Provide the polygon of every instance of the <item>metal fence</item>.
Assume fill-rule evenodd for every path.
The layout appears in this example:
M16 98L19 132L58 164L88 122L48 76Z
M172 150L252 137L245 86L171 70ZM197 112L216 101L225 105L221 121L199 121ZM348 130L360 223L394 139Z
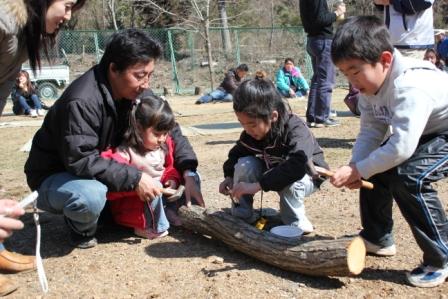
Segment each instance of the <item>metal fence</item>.
M263 70L267 73L269 78L274 79L275 73L283 63L285 58L290 57L295 60L296 66L300 67L306 79L310 79L312 72L310 60L305 50L306 36L302 27L283 27L279 28L229 28L231 45L230 51L226 52L223 46L221 36L223 29L219 28L210 28L210 38L212 47L213 67L215 80L214 87L218 86L226 70L241 63L246 63L250 69L250 75L254 74L256 70ZM198 31L176 28L174 29L146 29L151 36L160 41L164 48L164 56L158 63L154 76L151 81L151 87L160 94L165 88L175 93L182 94L193 93L197 86L204 92L210 89L209 71L206 64L207 58L204 39ZM62 31L58 36L54 53L54 64L67 64L70 69L70 80L73 80L100 61L107 39L114 31Z

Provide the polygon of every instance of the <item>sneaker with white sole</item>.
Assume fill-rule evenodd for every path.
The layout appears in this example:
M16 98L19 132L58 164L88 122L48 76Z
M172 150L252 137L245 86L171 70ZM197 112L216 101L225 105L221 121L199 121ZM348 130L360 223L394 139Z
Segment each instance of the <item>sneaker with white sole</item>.
M35 109L30 109L29 114L30 117L35 118L38 116L38 115Z
M406 274L408 282L412 285L418 287L427 288L439 286L445 282L448 276L448 264L443 268L439 268L431 266L420 265L420 266L414 269Z
M394 256L396 253L396 248L395 244L390 245L385 247L383 246L377 245L363 238L367 253L379 256Z
M38 109L36 110L37 112L37 116L44 116L45 114L42 109Z
M304 235L309 234L313 232L314 230L314 228L312 224L306 216L304 217L302 217L299 221L298 226L303 232Z
M169 234L168 230L162 232L158 232L153 229L141 229L135 228L134 230L134 234L140 237L149 239L151 240L159 238L162 238L168 235Z

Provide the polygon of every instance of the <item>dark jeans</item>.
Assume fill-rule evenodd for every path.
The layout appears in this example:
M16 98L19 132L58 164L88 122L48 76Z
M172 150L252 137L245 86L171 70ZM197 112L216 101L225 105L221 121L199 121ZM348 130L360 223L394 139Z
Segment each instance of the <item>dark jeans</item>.
M394 198L400 210L410 227L417 243L423 252L423 264L442 268L448 261L448 223L443 204L439 199L436 191L431 184L447 176L448 172L448 136L442 135L420 143L415 152L409 159L400 165L385 172L373 176L370 180L375 186L373 190L361 189L360 194L360 205L363 230L360 234L369 241L379 245L386 246L393 244L392 202Z
M35 94L31 94L30 98L26 98L23 96L18 97L18 100L17 98L18 103L15 103L13 109L14 107L13 112L17 115L24 114L22 113L29 114L31 109L35 109L38 110L42 109L41 104L39 97Z
M331 48L332 40L318 37L308 37L307 42L307 51L311 58L313 73L309 94L306 115L307 122L312 122L321 123L329 119L332 93L334 82L335 70L331 58Z

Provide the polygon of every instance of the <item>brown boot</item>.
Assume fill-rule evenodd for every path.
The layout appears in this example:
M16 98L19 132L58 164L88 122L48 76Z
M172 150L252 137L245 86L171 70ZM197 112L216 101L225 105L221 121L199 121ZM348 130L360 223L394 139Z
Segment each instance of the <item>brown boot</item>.
M11 293L15 291L18 287L14 282L5 276L4 275L0 275L0 297L2 297Z
M0 272L5 273L14 273L33 270L36 268L35 260L35 256L30 256L22 255L17 253L11 252L5 249L5 250L0 251Z

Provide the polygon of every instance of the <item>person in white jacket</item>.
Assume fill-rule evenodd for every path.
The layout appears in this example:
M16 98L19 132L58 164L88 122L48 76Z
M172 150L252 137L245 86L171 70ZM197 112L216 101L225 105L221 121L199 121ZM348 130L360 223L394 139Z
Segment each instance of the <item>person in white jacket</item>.
M394 0L374 0L375 5L384 11L384 22L388 28L390 33L392 43L403 55L419 59L423 59L426 49L434 48L434 42L433 11L432 6L435 0L408 0L404 1Z
M432 184L448 175L448 89L442 88L448 81L448 75L426 61L403 57L393 46L387 29L378 18L365 16L351 18L342 23L335 35L332 46L332 59L335 64L361 94L359 105L361 113L361 127L354 146L350 163L336 170L331 180L332 184L337 187L360 188L361 178L368 179L375 185L373 190L360 189L361 220L363 228L360 234L365 241L367 252L382 256L390 256L396 253L393 236L392 203L394 198L410 227L417 243L423 252L422 264L407 274L408 283L420 287L432 287L442 284L448 276L448 223L443 206Z

